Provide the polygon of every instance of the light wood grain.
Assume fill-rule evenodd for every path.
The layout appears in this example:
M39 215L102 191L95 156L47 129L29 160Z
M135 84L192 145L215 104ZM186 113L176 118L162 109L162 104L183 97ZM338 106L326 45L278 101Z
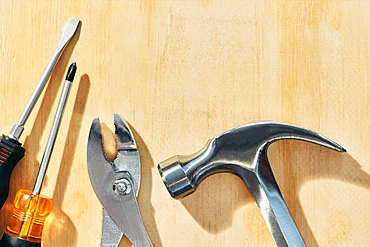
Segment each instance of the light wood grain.
M32 188L50 129L67 66L73 61L77 62L78 70L42 191L46 195L53 197L55 205L45 227L43 246L99 246L101 227L101 207L89 182L85 157L88 132L93 118L98 117L113 131L113 113L118 113L125 118L133 129L142 158L142 184L138 199L146 227L155 246L275 246L250 192L239 178L228 174L215 175L205 180L194 194L180 201L173 200L165 189L156 168L158 163L175 154L191 154L201 149L208 139L235 126L258 120L273 120L297 125L310 129L330 138L345 147L348 152L343 154L313 145L295 141L285 141L272 145L269 151L270 161L283 195L303 237L308 246L370 246L370 158L369 154L370 92L369 71L370 45L370 1L240 1L198 0L194 1L116 0L72 1L68 0L38 1L6 0L1 2L0 14L0 48L2 59L0 70L1 133L7 133L18 119L57 44L63 28L72 15L82 20L81 27L55 68L52 78L25 127L21 141L27 149L26 155L13 172L10 196L0 214L0 231L4 230L10 218L12 199L19 188ZM110 157L114 157L114 139L107 129L107 147ZM126 239L119 246L131 246Z

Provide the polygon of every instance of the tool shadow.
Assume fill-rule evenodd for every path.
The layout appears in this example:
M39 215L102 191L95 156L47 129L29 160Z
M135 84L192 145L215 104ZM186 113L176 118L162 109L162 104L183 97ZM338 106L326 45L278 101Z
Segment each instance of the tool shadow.
M63 152L63 154L59 168L57 180L52 198L54 203L53 211L47 220L48 226L45 230L44 234L48 237L43 239L43 243L48 246L55 246L56 241L57 239L58 246L76 246L77 238L77 230L69 216L61 209L63 204L74 158L77 148L78 140L80 135L83 117L86 108L88 95L90 90L90 81L89 76L85 74L80 79L72 114L68 129L72 133L68 133Z
M134 137L137 147L139 151L141 164L141 178L139 191L137 199L140 211L145 227L152 242L157 247L162 247L162 243L161 243L158 230L155 221L155 210L153 206L150 202L152 195L152 175L151 173L154 166L154 162L152 158L148 148L142 138L132 125L126 121ZM111 131L107 125L103 122L101 125L101 130L104 137L104 150L107 157L111 162L117 157L117 146L111 144L115 143L115 138L114 131ZM131 242L124 236L123 236L120 242L119 247L125 247L132 246Z
M363 171L360 165L347 153L341 153L322 147L312 144L294 140L282 140L270 146L268 153L270 163L276 179L291 214L307 246L311 246L316 247L320 246L311 228L299 198L299 195L304 185L311 181L323 179L337 180L370 190L370 175ZM213 234L223 231L233 226L233 217L238 208L250 203L255 203L253 198L248 189L244 184L242 180L233 175L218 174L210 177L203 181L195 193L181 200L182 204L197 222L207 231ZM246 232L244 237L249 238L257 232ZM348 207L349 202L342 202L343 207Z
M10 218L13 205L14 196L19 189L25 188L32 189L39 169L39 162L37 158L41 150L40 142L44 132L47 121L52 113L51 111L53 104L58 97L57 96L60 86L63 84L66 71L68 67L68 63L71 57L73 51L80 37L81 27L82 23L80 22L75 34L67 46L53 69L52 74L46 87L44 90L44 95L37 113L34 123L30 132L31 134L26 137L24 141L23 146L26 150L25 156L14 169L11 177L9 195L0 213L1 223L0 230L3 231ZM27 124L25 128L29 128Z
M152 170L155 164L147 146L142 138L139 134L129 122L128 124L134 136L136 143L138 149L140 153L141 167L141 184L138 196L138 203L145 227L152 242L155 247L163 247L163 244L161 242L159 232L156 224L155 217L155 210L152 204L150 203L153 191L152 186ZM119 247L127 247L132 245L127 238L123 237L120 243Z

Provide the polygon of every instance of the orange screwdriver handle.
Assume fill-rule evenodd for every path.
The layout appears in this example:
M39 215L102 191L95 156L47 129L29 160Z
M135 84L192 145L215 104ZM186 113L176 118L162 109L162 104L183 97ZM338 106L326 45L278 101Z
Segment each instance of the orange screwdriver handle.
M52 199L48 197L41 195L34 195L31 191L27 190L19 190L16 195L14 202L14 206L13 213L8 226L0 243L6 244L7 241L11 240L11 242L19 242L18 245L2 245L5 246L28 246L32 247L41 245L41 241L42 233L46 217L49 215L52 209L53 205ZM29 245L24 245L26 243Z

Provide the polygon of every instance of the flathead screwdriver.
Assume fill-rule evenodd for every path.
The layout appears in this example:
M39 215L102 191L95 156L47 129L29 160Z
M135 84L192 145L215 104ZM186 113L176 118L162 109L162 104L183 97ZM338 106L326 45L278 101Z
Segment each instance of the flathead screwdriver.
M51 212L53 205L52 199L46 196L40 194L41 188L53 149L67 100L69 93L77 68L75 62L69 66L65 82L49 137L40 165L39 172L36 179L33 191L22 189L17 192L14 202L13 214L12 215L8 226L0 242L0 246L5 247L21 247L25 246L30 247L37 247L41 246L41 241L43 228L46 218Z
M33 93L18 122L14 125L9 134L0 136L0 210L7 199L9 192L9 186L11 174L15 166L24 155L25 149L21 146L22 144L18 141L23 131L26 122L30 114L46 84L56 64L67 45L75 33L79 24L80 20L74 17L72 17L64 28L62 36L52 57L40 79Z

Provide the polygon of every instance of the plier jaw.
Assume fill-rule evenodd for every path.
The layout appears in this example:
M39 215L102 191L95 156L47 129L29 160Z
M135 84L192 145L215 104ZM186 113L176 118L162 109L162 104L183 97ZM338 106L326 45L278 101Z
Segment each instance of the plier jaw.
M116 141L118 153L113 162L109 161L104 150L104 139L101 130L101 126L98 118L95 118L92 123L88 140L87 160L90 177L91 179L97 178L101 181L101 176L106 175L110 177L114 177L123 171L129 173L132 178L134 184L134 188L137 196L140 186L141 167L140 158L132 132L127 124L118 114L114 114L114 120Z
M129 127L123 119L118 115L114 114L115 133L118 152L117 156L112 163L107 158L104 148L103 136L101 130L99 119L95 118L92 123L88 140L87 157L88 170L91 182L96 195L110 217L121 232L136 246L152 246L144 225L141 216L136 199L140 186L141 169L139 152L136 146L134 138ZM107 236L106 229L116 229L109 221L105 220L103 224L103 235ZM111 236L121 236L115 232ZM115 243L118 245L120 238ZM110 224L106 226L104 224Z

